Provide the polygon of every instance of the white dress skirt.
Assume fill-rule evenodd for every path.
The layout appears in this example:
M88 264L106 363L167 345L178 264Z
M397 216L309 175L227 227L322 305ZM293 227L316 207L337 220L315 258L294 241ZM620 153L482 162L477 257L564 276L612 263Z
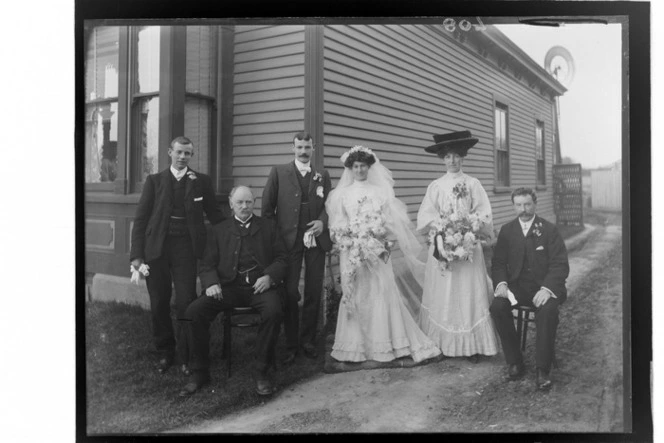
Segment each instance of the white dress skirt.
M349 282L345 273L349 266L349 253L341 251L340 264L342 288L352 284L352 301L347 304L340 303L334 343L331 356L338 361L353 362L373 361L386 362L409 355L416 363L439 355L440 351L419 327L407 308L396 284L391 260L372 263L365 262L357 271L353 281ZM381 211L389 217L389 208L380 189L364 182L356 182L343 190L340 196L343 209L341 213L335 213L336 225L347 223L349 226L366 211Z

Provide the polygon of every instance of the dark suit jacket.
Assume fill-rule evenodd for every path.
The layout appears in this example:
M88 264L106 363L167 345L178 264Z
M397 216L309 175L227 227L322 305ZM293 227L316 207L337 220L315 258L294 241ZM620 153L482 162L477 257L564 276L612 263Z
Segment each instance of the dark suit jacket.
M262 195L262 216L269 219L275 219L288 249L292 249L295 243L299 220L299 213L302 197L301 188L297 177L299 173L294 161L287 164L273 167L271 171ZM325 202L331 189L331 180L329 174L326 170L316 171L312 164L311 179L309 190L309 207L311 220L321 220L324 225L323 233L316 237L317 244L325 251L329 251L332 247L328 227L328 216L325 209ZM323 193L322 197L317 194L318 187L322 187ZM314 181L317 171L320 175L320 179Z
M236 276L241 243L241 235L240 230L233 218L231 218L209 228L209 236L203 257L199 264L199 274L202 288L206 289L215 284L226 285L232 282ZM269 275L274 284L278 284L283 280L287 267L287 253L282 238L278 233L274 221L265 219L257 216L253 216L249 230L249 235L245 237L255 254L255 259L263 270L263 275Z
M567 252L564 242L555 225L538 216L536 216L526 237L524 237L518 218L506 224L501 228L492 258L492 277L495 288L500 282L504 281L510 284L518 279L526 258L524 244L531 250L533 258L530 267L538 284L547 288L555 294L561 304L567 297L565 282L569 272L569 266Z
M168 168L158 173L150 175L146 179L136 212L132 234L132 243L130 255L130 260L141 257L145 262L161 257L163 243L168 231L168 225L172 210L172 174ZM187 174L180 180L186 180L184 201L186 216L186 221L192 242L194 254L197 258L201 258L205 246L206 232L203 211L212 225L218 223L224 218L216 200L210 177L204 174L189 169ZM193 172L197 178L192 180L189 176L189 172Z

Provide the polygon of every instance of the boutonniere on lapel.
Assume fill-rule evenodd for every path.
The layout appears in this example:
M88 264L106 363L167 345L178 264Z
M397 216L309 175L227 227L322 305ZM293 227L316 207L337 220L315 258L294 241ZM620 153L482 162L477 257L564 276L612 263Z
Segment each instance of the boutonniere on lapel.
M318 172L317 171L313 177L313 180L318 182L321 183L322 183L322 177L320 173Z
M197 178L196 174L192 171L188 171L187 174L190 180L196 180Z
M535 236L540 237L542 236L542 233L540 229L541 229L543 225L542 224L541 222L536 222L538 223L534 223L532 232Z

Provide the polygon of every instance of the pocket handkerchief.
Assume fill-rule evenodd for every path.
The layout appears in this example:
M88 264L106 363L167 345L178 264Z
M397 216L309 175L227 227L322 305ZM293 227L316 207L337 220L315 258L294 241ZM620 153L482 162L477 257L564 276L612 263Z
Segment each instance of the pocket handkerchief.
M194 201L202 201L203 199L202 195L201 197L195 198L194 197Z
M544 250L544 247L542 246L540 246L535 249L537 250Z

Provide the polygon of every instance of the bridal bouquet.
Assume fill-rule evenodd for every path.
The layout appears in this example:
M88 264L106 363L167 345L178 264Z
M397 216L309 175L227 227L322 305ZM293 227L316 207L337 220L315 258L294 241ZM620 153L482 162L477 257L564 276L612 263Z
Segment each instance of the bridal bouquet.
M387 262L394 242L388 239L388 232L385 226L387 221L380 209L369 209L364 206L371 203L366 196L358 201L357 216L345 227L331 230L335 243L333 252L348 252L348 266L343 272L345 280L342 302L348 307L353 288L352 284L359 269L366 264L375 264L380 260Z
M474 248L477 242L486 237L479 232L486 221L476 213L471 213L462 205L455 204L454 206L444 209L432 224L429 233L428 243L434 245L434 256L438 261L439 267L442 273L449 268L451 263L455 261L472 261Z

